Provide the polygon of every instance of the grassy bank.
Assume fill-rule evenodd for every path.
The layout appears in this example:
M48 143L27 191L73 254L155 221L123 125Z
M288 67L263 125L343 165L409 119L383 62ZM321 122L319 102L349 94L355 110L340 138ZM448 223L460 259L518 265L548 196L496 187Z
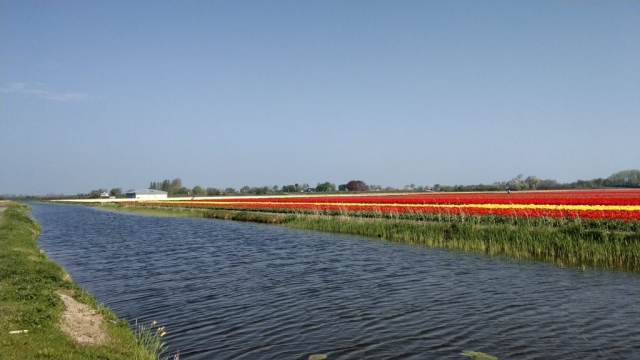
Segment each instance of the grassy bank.
M150 359L151 357L145 348L137 344L136 339L127 322L116 317L112 312L96 303L94 299L73 283L62 267L48 259L44 253L38 248L36 240L40 227L28 216L28 206L16 203L5 203L0 205L4 210L0 215L0 359ZM79 341L61 330L63 313L67 308L60 295L66 295L82 304L86 304L96 316L102 316L101 335L105 342L100 345L80 345Z
M438 216L427 216L416 214L392 217L382 213L378 217L369 213L338 213L331 215L315 212L289 212L279 213L202 208L112 205L102 205L110 209L161 216L179 216L202 217L277 224L298 228L375 237L394 241L519 258L542 260L565 266L596 267L640 272L640 230L637 222L633 222L574 219L534 218L456 215Z

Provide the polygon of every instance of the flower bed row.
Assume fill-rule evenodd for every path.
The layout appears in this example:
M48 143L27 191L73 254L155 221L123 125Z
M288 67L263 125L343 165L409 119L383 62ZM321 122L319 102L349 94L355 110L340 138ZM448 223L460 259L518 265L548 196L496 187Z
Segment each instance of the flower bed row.
M465 193L434 193L403 195L391 195L317 196L291 196L269 197L260 198L260 202L283 202L288 203L295 202L306 203L310 202L319 203L374 203L397 204L522 204L551 205L640 205L640 189L625 189L623 190L582 190L560 191L522 192L503 193L487 192ZM233 201L242 202L255 202L257 198L238 198ZM216 202L220 199L211 199L206 201Z
M314 196L247 198L224 198L184 201L155 201L143 202L139 204L166 206L252 209L290 209L326 211L342 211L346 212L361 211L389 213L429 213L534 217L562 217L600 219L640 220L640 190L601 190L599 191L574 191L530 192L515 194L476 193L408 195Z

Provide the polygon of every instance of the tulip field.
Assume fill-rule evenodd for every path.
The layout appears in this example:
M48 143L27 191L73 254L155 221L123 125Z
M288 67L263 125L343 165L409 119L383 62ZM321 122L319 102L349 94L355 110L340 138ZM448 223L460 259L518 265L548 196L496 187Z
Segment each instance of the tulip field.
M640 220L640 190L574 190L568 191L494 193L434 193L403 195L303 196L235 198L222 198L182 201L153 201L143 203L147 205L202 207L270 211L281 212L285 210L336 212L346 213L353 212L390 213L394 214L403 213L490 215L521 217L541 217L601 219Z
M114 205L125 211L143 212L162 215L195 216L279 224L292 227L376 237L388 240L497 255L550 261L561 265L602 267L640 272L640 189L608 189L603 190L538 191L503 193L488 192L456 193L312 195L196 198L188 200L146 201L130 201Z

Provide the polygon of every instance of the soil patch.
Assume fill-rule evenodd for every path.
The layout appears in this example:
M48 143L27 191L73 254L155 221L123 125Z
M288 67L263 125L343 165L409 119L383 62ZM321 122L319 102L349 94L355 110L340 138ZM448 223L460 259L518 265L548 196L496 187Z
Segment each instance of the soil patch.
M76 343L84 345L100 345L106 343L109 339L101 328L103 320L103 316L84 304L78 302L71 297L60 292L58 294L65 305L66 309L62 315L62 319L60 325L61 330L71 336Z

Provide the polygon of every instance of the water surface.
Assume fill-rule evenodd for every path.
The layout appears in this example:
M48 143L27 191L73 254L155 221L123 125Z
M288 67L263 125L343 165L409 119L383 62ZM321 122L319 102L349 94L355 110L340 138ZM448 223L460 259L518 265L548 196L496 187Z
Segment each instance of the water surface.
M375 239L285 228L278 226L205 219L155 217L112 212L90 207L34 203L32 214L42 227L38 243L52 259L64 266L78 284L119 315L132 322L157 320L168 327L165 339L173 352L179 348L182 359L306 359L310 353L325 353L331 359L462 359L461 350L479 350L506 359L640 359L640 275L630 273L562 268L546 263L516 260L387 242Z

